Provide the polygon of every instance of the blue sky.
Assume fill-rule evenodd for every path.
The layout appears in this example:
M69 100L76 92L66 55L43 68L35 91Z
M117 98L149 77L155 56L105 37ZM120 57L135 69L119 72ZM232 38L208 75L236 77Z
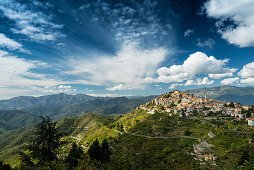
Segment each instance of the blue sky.
M77 0L42 1L37 0L0 0L0 98L4 99L22 95L32 95L37 96L64 92L71 94L84 93L97 96L145 95L158 94L175 89L185 90L189 89L222 85L253 86L254 82L254 64L253 60L254 50L254 2L250 0L244 0L237 2L233 0L202 0L198 1L176 0Z

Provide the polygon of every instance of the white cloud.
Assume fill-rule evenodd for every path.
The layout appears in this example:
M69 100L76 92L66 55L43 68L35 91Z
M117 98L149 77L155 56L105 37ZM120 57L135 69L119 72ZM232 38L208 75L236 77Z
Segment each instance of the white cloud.
M190 29L187 29L184 33L184 37L187 37L191 35L194 31Z
M221 84L228 85L230 84L239 82L239 77L234 77L236 78L228 78L221 81Z
M72 85L61 85L57 86L46 86L42 89L41 90L42 92L47 93L75 93L76 91L76 89L74 89L70 86Z
M76 82L86 84L101 85L112 86L107 90L115 90L144 88L147 83L151 83L148 78L153 76L160 63L165 59L167 52L164 48L160 48L148 50L143 50L139 48L137 44L129 43L123 45L122 49L117 52L115 56L107 56L98 58L98 57L92 60L87 60L73 59L69 62L69 66L73 69L65 73L80 76L80 80Z
M15 56L10 56L7 52L3 51L0 50L0 89L1 92L3 88L11 93L17 92L17 95L21 93L23 93L23 95L32 93L33 92L41 92L43 86L55 86L68 83L69 82L64 82L56 78L52 78L53 76L51 75L38 73L37 71L46 67L47 67L47 64L43 62L35 60L27 60L23 58L19 58Z
M71 86L69 85L60 85L59 84L58 89L71 89Z
M198 78L195 80L197 81L193 80L187 80L185 84L184 85L184 86L197 85L210 85L214 83L214 80L209 80L209 78L207 77L202 78L204 79Z
M119 84L121 85L116 85L116 86L109 88L105 88L109 91L113 91L122 90L127 90L125 89L123 84Z
M36 6L29 5L25 3L21 4L16 0L2 0L0 6L0 10L4 16L11 20L15 22L16 27L11 29L14 33L23 34L34 40L54 40L59 37L63 36L62 34L57 31L57 29L62 28L62 25L58 25L51 22L52 15L48 13L49 14L45 14L41 11L37 11L39 10L35 8ZM38 1L33 1L33 3L37 2Z
M23 49L21 44L17 42L12 39L9 38L4 35L5 34L0 33L0 47L7 48L10 50L18 50L22 52L31 53L28 51Z
M157 70L157 72L159 76L157 80L155 81L160 82L168 83L177 82L182 82L186 80L189 80L195 77L196 75L201 74L209 74L215 77L218 73L220 77L222 73L223 74L228 74L236 71L236 69L234 68L230 68L226 67L226 65L228 61L228 59L221 60L217 60L216 58L212 56L208 57L205 53L199 52L195 52L197 53L192 54L186 59L182 65L174 65L168 68L166 67L162 67Z
M216 19L218 19L218 23L216 24L219 29L219 33L221 33L223 39L227 40L229 43L237 45L241 47L253 47L254 45L254 33L253 35L254 29L254 1L252 0L241 0L237 1L233 0L209 0L204 4L204 8L206 11L208 17L212 17ZM225 21L227 21L230 20L234 22L234 25L225 25Z
M250 63L249 63L243 66L242 70L238 73L238 76L241 76L243 78L254 78L254 62Z
M243 66L242 70L238 72L238 76L241 76L242 79L240 81L241 83L246 84L254 84L254 62L250 62L252 63L249 63Z
M153 85L157 88L155 89L159 89L159 90L163 88L161 86L157 84L158 85Z
M254 84L254 78L249 78L245 79L241 79L240 82L244 84Z
M179 86L183 86L185 84L179 83L173 83L167 88L172 89L174 89Z
M14 50L18 49L22 47L22 45L15 41L11 39L6 37L4 34L0 33L0 46L3 47L7 47L9 49Z
M199 47L207 47L212 48L214 46L215 42L213 39L209 38L206 40L202 41L199 39L197 40L197 44L195 44Z
M120 94L97 94L91 93L93 94L88 94L86 95L97 97L119 97L130 96L134 96L132 95L128 95L122 94L124 95Z
M208 74L209 77L215 79L220 79L221 78L233 76L233 73L231 73L236 71L236 69L233 70L232 68L232 72L225 73L219 74Z

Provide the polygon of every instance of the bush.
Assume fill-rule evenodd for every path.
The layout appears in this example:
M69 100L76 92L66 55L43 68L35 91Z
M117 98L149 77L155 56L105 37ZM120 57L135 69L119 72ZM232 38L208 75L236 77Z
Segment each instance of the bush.
M192 134L189 130L185 130L187 131L184 131L184 136L188 136Z

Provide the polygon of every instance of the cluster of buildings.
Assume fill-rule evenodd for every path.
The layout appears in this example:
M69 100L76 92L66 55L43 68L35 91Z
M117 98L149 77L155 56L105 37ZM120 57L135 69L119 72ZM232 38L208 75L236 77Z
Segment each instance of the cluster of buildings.
M188 93L181 92L178 90L174 90L176 91L166 93L162 95L143 105L141 105L136 109L141 109L145 110L149 113L153 114L155 111L159 111L163 110L169 113L169 115L180 113L180 116L190 116L199 113L203 113L207 116L210 112L211 113L221 112L221 114L238 118L242 118L246 117L246 113L251 110L251 106L246 105L242 105L238 103L233 102L225 103L221 101L214 101L208 98L206 94L204 98L200 98ZM249 124L250 125L254 125L254 118L249 118L247 119ZM250 113L252 117L254 117L254 113Z

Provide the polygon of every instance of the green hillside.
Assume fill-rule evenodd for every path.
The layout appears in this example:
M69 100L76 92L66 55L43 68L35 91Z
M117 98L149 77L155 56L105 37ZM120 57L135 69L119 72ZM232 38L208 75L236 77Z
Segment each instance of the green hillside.
M26 113L22 111L12 110L0 110L0 133L1 133L5 131L19 128L24 127L39 121L41 119L37 116L36 116Z
M146 97L138 97L140 98L129 99L125 97L119 97L106 100L97 99L88 101L84 103L68 105L57 107L42 108L28 109L24 110L24 111L33 115L48 115L52 118L55 119L59 119L67 117L73 117L92 112L94 113L101 114L122 114L127 113L134 109L138 106L147 102L153 99L156 96L148 96Z
M57 123L60 130L66 134L61 140L65 142L59 151L59 157L62 161L67 156L73 142L78 143L83 149L85 153L96 138L101 142L104 138L110 142L112 153L110 163L99 163L89 159L85 156L79 166L94 169L127 169L157 169L197 169L201 168L205 169L238 168L242 166L253 166L254 162L253 157L249 157L254 154L254 144L248 141L253 138L253 128L249 127L244 121L232 121L232 119L217 119L213 117L208 118L204 117L188 118L181 118L177 116L170 116L166 113L148 114L141 110L138 111L132 111L126 115L110 116L105 115L89 114L79 117L63 119ZM7 132L0 135L0 158L14 166L18 167L20 163L20 158L14 154L21 150L23 145L31 140L33 128L21 129ZM216 155L217 161L206 161L194 155L193 145L206 145L206 149L205 153ZM214 138L209 137L209 132L213 132ZM60 166L64 166L63 162Z

